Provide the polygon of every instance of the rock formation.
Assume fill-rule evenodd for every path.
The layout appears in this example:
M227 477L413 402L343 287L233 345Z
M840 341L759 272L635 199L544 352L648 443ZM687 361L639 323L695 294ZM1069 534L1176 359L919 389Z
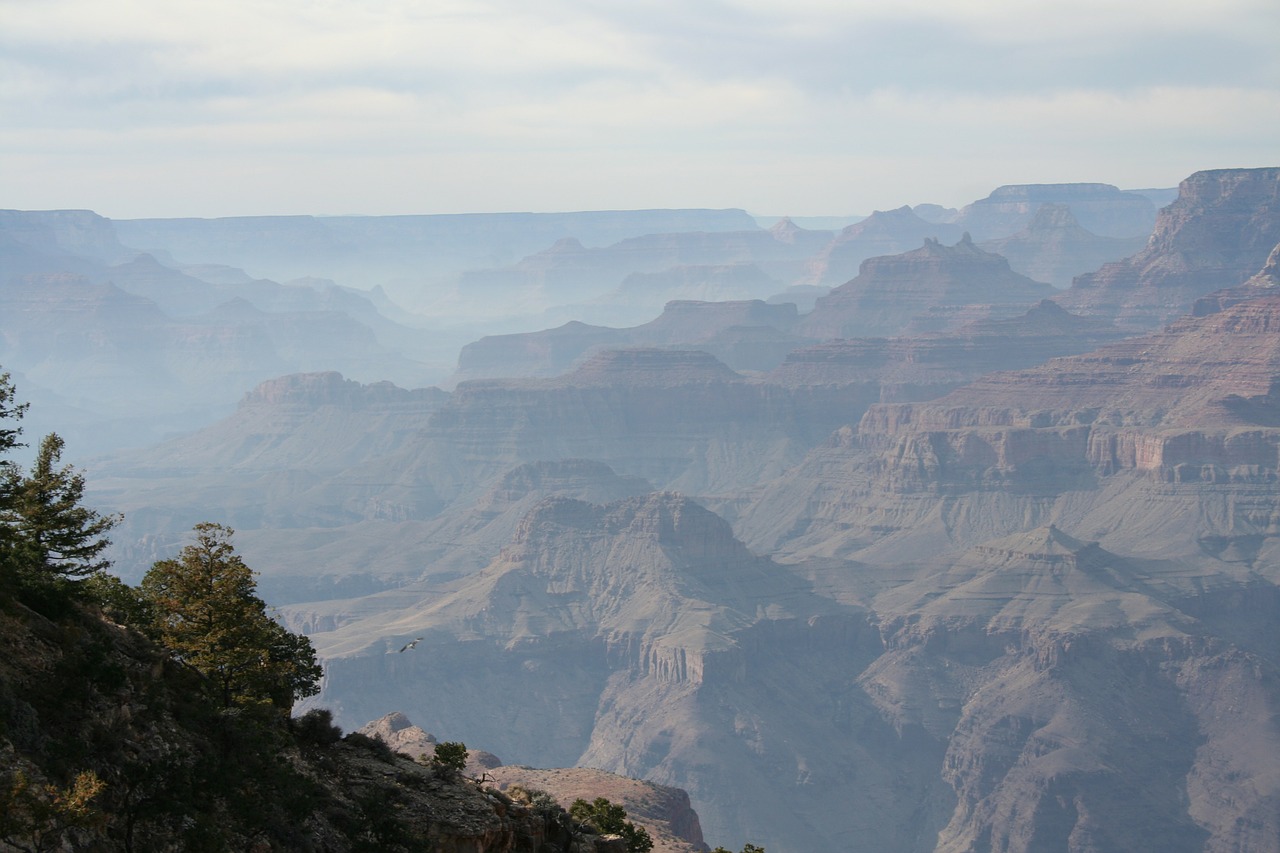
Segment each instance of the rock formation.
M1057 356L1083 352L1124 336L1121 331L1104 321L1072 315L1050 300L1043 300L1024 314L1011 318L977 320L949 332L894 338L865 338L843 339L795 350L768 377L769 381L788 387L814 385L877 385L881 403L931 399L991 371L1033 366Z
M698 816L691 806L687 792L681 790L588 768L537 769L519 765L507 765L491 752L469 749L466 774L504 792L517 788L548 793L566 811L577 798L591 802L599 796L624 807L629 819L646 829L654 842L654 853L702 853L706 851ZM401 712L393 712L360 728L360 732L383 741L395 751L419 759L433 756L437 738L415 725Z
M1081 227L1068 206L1063 204L1044 204L1024 229L1009 237L982 242L980 248L1006 258L1014 271L1038 281L1046 282L1060 288L1068 287L1076 275L1092 272L1109 262L1119 261L1141 250L1147 242L1146 234L1128 238L1100 237Z
M980 240L993 240L1009 236L1026 228L1044 204L1067 206L1081 226L1096 235L1121 239L1144 238L1150 233L1155 221L1156 207L1149 199L1137 192L1124 192L1108 184L1077 183L1073 184L1048 184L1008 185L997 188L986 198L965 206L955 219L957 225L973 234Z
M806 283L833 287L844 284L858 273L863 262L871 258L905 252L919 245L922 240L943 241L950 243L960 238L963 232L959 227L941 222L928 221L919 217L907 206L895 210L874 212L871 216L842 230L836 237L811 263Z
M1180 184L1178 201L1160 211L1154 233L1144 251L1079 278L1058 300L1072 311L1103 316L1132 328L1153 328L1189 311L1197 298L1220 289L1236 285L1256 274L1280 239L1280 168L1215 170L1195 173Z
M561 375L590 355L607 349L654 347L706 350L737 369L768 369L780 362L785 353L805 342L787 331L798 322L794 304L770 305L758 300L717 302L669 301L659 317L640 326L618 329L589 325L574 321L557 328L536 332L485 337L462 348L453 381L487 378L548 377ZM740 345L745 339L751 346Z
M1053 288L1013 272L1005 259L981 250L966 235L952 247L927 238L923 246L905 254L872 258L863 262L857 277L818 300L814 309L795 329L801 334L816 339L861 337L944 330L995 312L1009 317L1054 293Z

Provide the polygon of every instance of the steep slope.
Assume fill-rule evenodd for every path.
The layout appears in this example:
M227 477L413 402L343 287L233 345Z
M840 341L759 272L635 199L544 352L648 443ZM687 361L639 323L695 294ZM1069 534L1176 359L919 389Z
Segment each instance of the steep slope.
M881 652L863 612L819 599L787 571L744 550L719 518L678 495L657 494L600 506L550 498L531 511L502 555L483 571L414 605L377 614L312 637L328 660L325 701L354 719L382 707L404 707L428 729L448 732L529 765L583 764L667 784L687 783L707 837L737 847L748 839L778 850L830 850L861 834L876 849L919 849L921 829L910 824L923 808L917 792L945 798L945 785L920 768L937 766L942 751L903 743L864 700L846 696L845 678ZM875 802L885 812L848 814L850 802ZM414 649L400 653L401 638L424 637ZM895 783L910 794L899 798L886 792ZM859 729L872 736L867 742L848 738Z
M617 843L576 832L566 815L528 807L458 778L397 756L375 742L342 736L323 716L291 722L245 708L224 709L203 677L135 630L118 625L93 610L65 603L51 619L13 599L7 583L0 595L0 845L16 851L228 850L233 849L314 851L405 850L473 851L477 853L620 852Z
M1014 271L1038 281L1047 282L1059 288L1068 288L1075 276L1095 271L1108 262L1120 261L1141 250L1147 242L1147 234L1126 238L1102 237L1081 227L1068 206L1063 204L1043 204L1024 229L1011 236L979 243L981 249L1006 258Z
M1053 288L1013 272L1005 259L980 250L966 235L952 247L927 238L923 246L904 254L871 258L863 262L857 277L817 300L815 309L796 326L797 333L816 339L861 337L944 330L998 311L1005 316L1017 314L1054 292Z
M1272 489L1280 436L1274 402L1276 377L1280 375L1280 298L1271 292L1205 317L1183 319L1163 332L1110 345L1089 354L1058 359L1028 370L990 374L931 403L873 405L854 430L843 431L771 487L738 522L752 546L769 550L790 539L788 550L840 554L865 560L908 559L1013 532L1021 525L1054 521L1118 549L1168 556L1201 555L1208 540L1252 541L1251 554L1272 547L1250 537L1271 537L1277 510Z
M513 786L549 793L566 811L577 798L590 802L602 796L626 810L628 818L646 829L653 840L655 853L702 853L706 850L697 813L692 809L687 792L590 768L537 769L519 765L505 765L497 755L470 748L466 773L502 791L512 791ZM417 759L433 755L438 739L411 722L403 713L393 712L360 728L360 733L380 739L394 750Z
M1160 211L1154 233L1144 251L1077 279L1057 300L1073 312L1100 315L1133 328L1152 328L1189 311L1195 299L1210 292L1241 283L1261 269L1270 251L1280 242L1280 168L1218 170L1198 172L1180 183L1178 200Z

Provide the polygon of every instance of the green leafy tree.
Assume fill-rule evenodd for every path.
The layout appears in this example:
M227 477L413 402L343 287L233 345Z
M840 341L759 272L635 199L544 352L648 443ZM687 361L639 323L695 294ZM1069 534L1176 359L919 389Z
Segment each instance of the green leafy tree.
M465 768L467 760L467 746L461 742L441 742L436 745L431 763L436 766L458 773L462 772Z
M569 810L570 817L602 834L610 834L622 836L626 841L629 853L646 853L655 846L647 830L626 820L627 814L623 806L611 803L606 797L597 797L590 803L580 798L574 801Z
M183 661L206 675L217 686L223 706L265 704L288 710L297 699L317 693L322 672L309 639L286 630L267 614L265 603L256 595L255 574L233 550L231 529L218 524L204 523L195 526L196 542L183 549L178 558L156 562L142 580L142 593L151 611L157 637Z
M42 439L29 474L22 475L16 466L10 468L9 504L7 516L18 541L47 576L78 578L97 573L111 564L101 553L111 544L105 534L121 520L117 515L103 515L82 504L85 482L83 475L71 465L60 465L64 442L55 432Z

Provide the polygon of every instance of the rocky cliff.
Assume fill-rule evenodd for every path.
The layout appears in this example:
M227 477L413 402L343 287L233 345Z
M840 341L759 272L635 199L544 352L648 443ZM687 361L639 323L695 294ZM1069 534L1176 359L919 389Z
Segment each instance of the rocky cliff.
M500 791L518 793L520 789L546 792L566 811L577 798L590 802L600 796L626 809L628 818L646 829L653 840L655 853L704 853L708 849L703 840L699 819L685 791L589 768L564 768L540 769L519 765L507 765L497 756L485 751L469 749L466 774ZM415 758L432 757L438 739L414 724L403 713L394 712L361 727L360 732L383 741L394 750Z
M1123 332L1105 321L1073 315L1047 299L1017 317L977 320L948 332L889 338L858 338L833 341L792 351L781 365L769 373L768 380L784 386L867 384L878 386L881 403L931 399L989 372L1037 365L1053 357L1086 351L1124 336Z
M1072 311L1102 315L1130 327L1151 328L1189 311L1197 298L1217 290L1238 284L1257 273L1280 238L1280 168L1214 170L1195 173L1180 184L1178 200L1161 211L1146 249L1132 257L1078 278L1058 300Z
M1147 242L1147 232L1128 238L1105 237L1094 234L1081 226L1066 204L1043 204L1024 229L1011 236L979 243L981 249L1006 258L1012 270L1035 280L1049 283L1060 288L1067 288L1077 275L1093 272L1105 264L1122 260L1141 250Z
M999 239L1019 232L1030 224L1044 205L1060 205L1069 208L1074 218L1092 234L1118 239L1145 238L1151 231L1156 215L1156 206L1139 192L1124 192L1111 185L1092 183L1042 184L1008 185L997 188L986 198L965 206L954 219L956 225L972 233L979 240Z
M904 254L871 258L863 262L857 277L817 300L814 310L797 325L796 332L815 339L844 338L940 331L995 312L1006 316L1019 313L1054 292L1052 287L1013 272L1005 259L979 249L966 235L952 247L927 238L923 246Z
M869 258L902 253L918 246L923 239L951 243L959 239L963 232L955 225L922 219L906 206L895 210L874 212L871 216L842 230L810 263L806 283L834 287L844 284L857 275L863 262Z

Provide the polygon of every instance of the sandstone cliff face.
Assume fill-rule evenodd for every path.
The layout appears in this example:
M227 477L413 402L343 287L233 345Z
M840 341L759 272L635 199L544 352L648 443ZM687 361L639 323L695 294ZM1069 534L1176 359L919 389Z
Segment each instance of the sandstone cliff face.
M1058 300L1071 310L1108 317L1127 327L1151 328L1189 311L1195 299L1212 291L1238 284L1256 273L1280 238L1280 168L1205 171L1194 174L1180 184L1178 200L1159 213L1157 223L1146 249L1127 260L1107 265L1094 273L1082 276Z
M1071 315L1055 303L1045 300L1018 317L972 321L951 332L892 338L858 338L833 341L793 351L767 378L784 386L877 384L881 403L931 399L991 371L1037 365L1053 357L1086 351L1124 336L1120 330L1103 321Z
M1019 313L1054 292L1052 287L1013 272L1005 259L981 250L966 236L953 246L945 246L935 240L926 240L922 247L900 255L873 258L863 262L857 277L818 300L813 311L802 320L796 331L811 338L822 339L901 334L908 330L920 332L953 328L975 318L972 306L997 306L979 311L978 317L995 309L1006 316Z

